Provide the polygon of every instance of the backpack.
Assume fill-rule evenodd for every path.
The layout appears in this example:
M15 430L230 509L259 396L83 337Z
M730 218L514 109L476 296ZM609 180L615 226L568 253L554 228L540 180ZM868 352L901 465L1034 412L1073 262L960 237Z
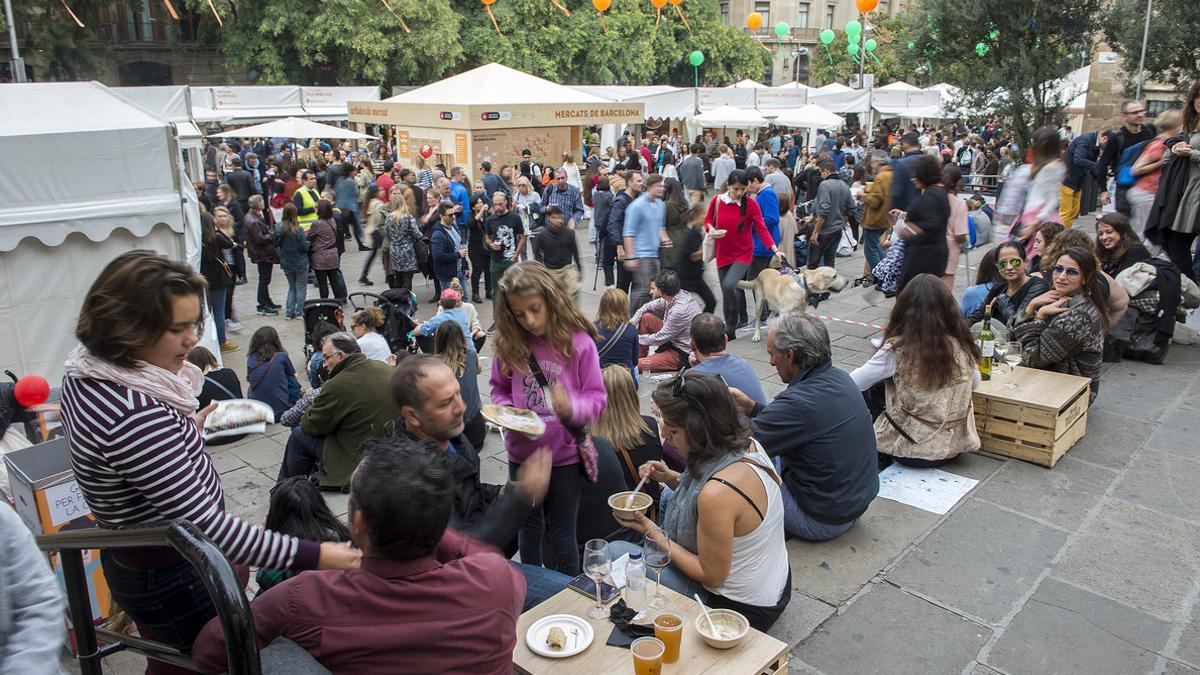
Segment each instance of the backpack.
M974 152L970 147L965 146L959 150L957 162L960 167L965 167L966 171L970 171L973 162Z
M1132 167L1146 146L1152 139L1140 142L1122 150L1118 163L1116 177L1116 183L1118 187L1126 188L1132 187L1137 181L1138 177L1132 173Z

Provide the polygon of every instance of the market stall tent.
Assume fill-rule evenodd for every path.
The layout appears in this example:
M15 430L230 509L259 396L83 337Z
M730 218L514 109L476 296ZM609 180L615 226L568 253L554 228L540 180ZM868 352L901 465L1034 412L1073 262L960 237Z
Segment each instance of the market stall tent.
M247 137L252 138L329 139L369 140L377 137L355 131L304 119L289 117L282 119L241 128L228 132L210 134L210 138L234 138Z
M733 88L766 88L768 86L751 79L744 79L730 86Z
M808 102L819 106L831 112L840 113L864 113L870 108L870 90L857 90L838 83L832 83L808 92Z
M692 117L693 122L707 128L721 128L748 129L767 125L767 120L756 111L726 105L715 108Z
M821 107L814 104L810 104L799 108L771 112L778 113L772 123L779 126L796 127L815 129L837 129L845 124L844 118Z
M169 257L199 265L199 218L194 192L185 179L172 124L131 103L97 83L0 84L0 154L10 169L0 187L0 345L0 369L40 374L54 384L61 378L64 359L76 342L74 329L83 298L102 268L117 255L135 248L151 249Z

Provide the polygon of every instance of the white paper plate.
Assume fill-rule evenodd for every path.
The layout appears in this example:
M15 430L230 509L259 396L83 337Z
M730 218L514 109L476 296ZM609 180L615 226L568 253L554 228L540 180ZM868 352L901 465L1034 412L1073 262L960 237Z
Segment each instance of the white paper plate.
M250 433L264 433L268 424L274 423L275 419L273 409L267 404L257 400L245 398L241 399L231 399L217 402L218 408L211 413L208 419L212 419L216 412L226 405L232 403L248 403L264 411L267 416L267 421L236 428L219 431L208 431L207 427L204 435L206 440L229 436L238 436Z
M545 617L533 623L527 631L525 638L528 646L534 653L551 658L565 658L581 653L591 644L594 638L594 630L588 621L580 617L568 614L557 614ZM560 627L567 635L567 646L561 650L553 650L547 647L546 640L550 629L555 626ZM578 638L572 635L572 628L578 632Z

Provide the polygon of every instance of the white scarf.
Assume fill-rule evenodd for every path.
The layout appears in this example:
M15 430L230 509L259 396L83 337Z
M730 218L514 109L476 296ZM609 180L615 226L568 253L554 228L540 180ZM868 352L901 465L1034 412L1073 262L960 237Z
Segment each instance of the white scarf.
M136 361L134 368L124 368L94 356L82 345L77 345L70 353L65 363L65 375L70 377L87 378L111 381L154 398L178 410L185 415L192 415L198 408L197 396L203 387L204 377L201 369L186 360L178 374L143 361Z

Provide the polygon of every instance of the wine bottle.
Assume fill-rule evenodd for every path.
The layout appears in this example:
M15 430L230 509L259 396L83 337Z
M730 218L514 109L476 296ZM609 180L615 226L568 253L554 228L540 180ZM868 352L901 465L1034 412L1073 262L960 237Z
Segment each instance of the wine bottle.
M982 380L990 380L992 368L992 364L994 352L995 338L991 326L991 307L989 304L985 309L985 313L982 327L979 334L978 343L981 355L979 362L979 369Z

